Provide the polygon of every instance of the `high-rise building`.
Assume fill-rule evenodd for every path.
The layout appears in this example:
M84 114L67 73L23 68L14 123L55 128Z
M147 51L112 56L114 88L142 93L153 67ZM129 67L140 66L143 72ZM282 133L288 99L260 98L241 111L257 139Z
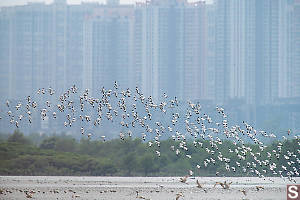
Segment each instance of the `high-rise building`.
M215 95L217 103L223 103L229 100L237 99L249 104L254 104L255 92L255 1L235 0L224 1L220 0L216 2L216 9L215 58L215 88L216 86Z
M211 100L215 101L215 82L216 84L215 77L215 60L216 47L215 43L216 35L215 37L216 31L216 19L215 15L216 9L216 4L207 4L206 7L206 15L207 23L206 21L207 29L207 79L207 88L206 90L208 99L211 101Z
M133 61L134 59L133 49L134 39L134 11L133 6L117 6L109 4L96 9L95 9L92 15L86 17L84 27L84 42L85 40L84 49L84 67L86 71L84 73L84 82L86 87L91 88L93 92L99 91L102 86L111 88L116 80L117 80L121 87L132 88L136 83L131 80L131 76L135 73L132 68L134 65Z
M207 52L207 36L205 4L203 2L189 3L187 1L171 0L166 0L162 1L153 1L142 4L138 4L135 11L136 17L136 30L138 42L136 44L137 64L141 64L142 78L142 87L145 92L157 99L165 92L172 96L176 96L182 99L203 99L207 98L207 62L206 58Z
M1 55L5 55L1 62L1 70L6 71L2 75L5 82L1 85L6 88L1 89L1 91L6 98L15 98L18 96L24 96L31 95L37 85L43 86L47 82L48 68L49 61L47 55L50 55L50 46L49 27L47 21L51 17L47 17L48 13L45 4L39 3L34 4L30 4L26 6L21 6L6 8L1 11L1 17L0 21L2 22L1 32L3 35L3 45L1 45Z
M129 6L121 5L119 0L108 0L106 5L95 3L84 3L80 5L68 5L65 0L55 0L52 4L32 3L24 6L6 7L0 10L0 90L3 98L17 98L30 95L39 88L51 86L61 92L74 84L81 88L90 88L95 92L102 86L111 87L116 79L123 88L134 88L139 85L144 94L159 99L163 92L185 100L203 100L208 99L217 104L223 104L232 100L238 100L249 105L263 105L276 102L278 98L300 97L299 66L299 0L215 0L212 5L201 1L191 3L186 0L154 0Z
M85 36L85 32L84 26L85 28L86 21L92 14L94 9L99 7L99 3L83 3L79 5L69 5L68 8L67 18L67 22L66 27L67 25L66 45L67 49L66 56L66 62L67 84L69 88L73 83L79 88L90 88L85 83L84 74L86 74L88 70L87 66L85 65L86 57L86 45L88 40Z
M183 10L184 25L180 30L185 34L182 36L183 40L183 52L179 52L178 57L182 56L183 61L179 67L179 76L183 74L182 82L180 85L178 92L181 96L182 99L197 100L204 100L209 99L208 90L209 90L208 83L210 81L208 77L209 73L208 58L210 52L208 49L208 35L206 6L205 2L200 1L193 3L186 3L186 4Z
M263 1L256 1L256 48L256 63L257 85L256 89L257 97L257 104L273 104L280 98L300 97L297 88L299 73L299 69L295 63L299 58L299 54L297 54L297 41L299 25L297 20L299 17L297 11L297 5L297 1L289 0L267 0Z
M12 10L8 10L4 11L1 11L0 14L0 90L1 92L0 99L3 100L10 97L13 90L12 87L12 78L9 77L12 75L12 66L11 59L8 58L11 56L11 50L12 36L9 31L12 25L12 20L10 16L10 12L12 12Z
M39 88L45 88L49 87L56 88L60 93L73 84L82 86L83 58L83 24L85 15L91 12L95 6L100 6L97 4L67 5L65 0L56 0L53 4L47 5L43 3L29 3L28 5L2 8L0 20L1 26L1 49L0 56L2 56L0 68L3 82L1 90L2 97L15 99L21 97L33 94Z
M278 90L279 88L278 97L281 98L287 98L291 96L292 90L291 84L292 82L292 77L291 79L292 71L292 61L291 57L292 51L292 29L293 24L292 20L293 6L292 1L286 1L280 0L282 1L279 1L279 33L279 74L278 72L279 77L278 82L279 80Z
M51 65L50 70L51 70L50 74L50 85L55 88L59 88L58 92L62 92L66 90L67 86L67 54L68 50L66 40L67 42L67 19L68 7L65 0L56 0L51 6L51 11L53 23L49 23L52 25L51 43L52 49L51 47L50 61Z
M230 30L230 26L228 21L229 17L227 13L228 13L230 3L227 1L217 1L216 4L215 23L216 21L215 32L215 97L216 103L221 104L225 102L229 97L229 93L230 87L229 83L230 79L230 70L229 72L230 64L230 46L229 39L231 31Z
M257 59L256 70L260 77L258 77L256 90L257 94L257 99L259 104L269 104L273 103L278 96L279 88L279 23L279 0L266 0L264 1L256 1L256 7L257 17L256 22L257 44L256 42Z
M292 80L291 87L290 85L292 92L291 97L295 97L299 98L300 96L300 55L300 5L300 1L298 0L294 0L294 2L292 10L292 28L291 26L292 31L291 36L292 34L291 47L291 62L292 68L290 73L292 74L291 78Z

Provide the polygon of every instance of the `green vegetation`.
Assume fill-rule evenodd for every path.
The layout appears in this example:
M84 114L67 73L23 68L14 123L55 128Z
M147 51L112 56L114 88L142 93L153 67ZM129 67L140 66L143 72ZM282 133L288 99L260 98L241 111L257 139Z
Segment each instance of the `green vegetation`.
M251 173L243 173L242 169L235 166L237 162L246 167L247 162L254 162L253 158L248 151L245 160L240 160L235 153L229 153L229 149L235 150L236 146L231 141L223 141L223 145L219 145L219 150L214 149L215 151L214 155L207 153L206 147L211 148L209 141L201 141L204 145L195 147L191 141L187 141L188 152L180 149L181 153L177 155L169 147L173 145L175 148L179 146L179 142L171 140L167 140L161 141L160 148L161 153L160 157L154 152L158 149L154 144L150 148L147 143L139 139L133 139L129 138L123 141L118 139L107 141L93 141L86 139L82 139L78 141L69 136L63 135L50 137L34 135L25 136L16 130L13 134L6 137L1 137L0 144L0 175L74 175L97 176L179 176L186 175L189 170L193 170L196 176L214 176L216 171L227 176L251 176ZM295 162L292 166L288 166L286 160L283 155L289 151L299 155L297 151L299 141L295 140L290 140L282 141L282 154L278 159L274 156L268 158L266 153L278 148L278 142L271 143L262 153L255 144L246 144L253 149L253 153L261 152L261 154L256 155L259 160L268 160L272 163L276 163L278 167L283 164L292 170L292 167L300 168L299 164L294 157ZM218 151L221 151L224 157L230 158L230 166L237 167L236 172L231 171L227 173L224 163L218 160ZM269 166L259 165L253 169L261 170L266 169L265 176L271 176ZM215 164L210 163L206 168L203 165L203 161L211 157L216 160ZM201 165L200 169L195 168L197 164ZM190 159L186 154L192 155Z

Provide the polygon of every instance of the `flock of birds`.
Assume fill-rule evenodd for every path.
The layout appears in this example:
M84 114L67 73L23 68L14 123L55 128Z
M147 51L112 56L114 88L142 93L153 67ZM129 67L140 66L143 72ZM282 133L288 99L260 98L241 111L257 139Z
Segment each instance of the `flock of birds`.
M119 132L118 136L122 141L129 137L140 137L150 148L154 148L156 155L160 157L162 153L160 149L161 139L171 137L174 141L178 141L178 146L170 146L170 149L177 155L183 154L188 160L193 157L189 152L188 139L192 139L193 145L197 148L204 148L209 157L195 166L198 169L207 167L211 165L219 164L224 166L225 172L234 172L238 170L265 179L266 174L271 173L295 182L294 177L299 176L300 150L282 150L283 144L282 140L287 140L287 137L292 137L297 140L298 147L300 144L300 136L295 134L289 129L279 142L276 148L269 152L266 152L267 145L264 143L262 138L277 138L275 134L260 130L257 130L247 122L243 121L241 126L237 125L230 126L225 109L219 106L215 107L215 114L211 116L203 111L202 107L199 103L187 102L180 102L176 97L170 98L164 93L160 98L159 102L155 102L151 96L145 97L137 86L133 91L129 89L121 89L116 81L112 89L105 89L104 87L98 92L99 97L92 97L89 89L84 90L80 95L78 89L75 85L56 98L56 92L51 87L47 89L43 88L38 90L36 95L28 96L25 101L21 101L17 103L12 103L7 99L5 108L0 111L0 120L6 117L10 121L8 122L18 128L25 124L30 124L34 121L32 116L34 112L38 112L42 120L50 119L62 121L58 119L62 116L64 120L63 125L66 127L71 127L78 123L80 128L80 133L89 138L99 139L103 141L107 140L107 135L98 135L90 130L93 128L99 127L106 121L113 123L115 127L119 127L121 131ZM219 150L223 144L223 139L231 140L235 146L233 149L228 149L229 155L235 155L238 159L234 162L229 158L225 156L223 152ZM272 160L282 158L286 159L286 165L279 166ZM189 174L179 180L184 183L194 173L191 170ZM220 183L215 183L225 189L229 188L230 183ZM249 142L255 143L259 146L259 150L250 148ZM203 140L209 141L209 146L203 145ZM46 100L42 102L35 100L41 97ZM267 159L260 158L262 154L267 154ZM250 163L245 159L250 157L252 161ZM262 166L261 171L256 166ZM220 171L215 173L220 176Z

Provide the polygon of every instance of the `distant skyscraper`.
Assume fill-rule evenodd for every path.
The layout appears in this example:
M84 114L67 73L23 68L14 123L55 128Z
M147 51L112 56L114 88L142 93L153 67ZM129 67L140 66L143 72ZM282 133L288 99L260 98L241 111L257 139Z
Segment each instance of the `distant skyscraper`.
M88 69L85 64L86 54L85 48L88 40L84 37L84 28L87 17L90 16L94 9L100 5L96 3L84 3L80 5L70 5L68 9L67 20L67 26L66 45L67 47L66 58L67 86L70 87L73 83L79 88L85 88L83 87L90 88L86 86L88 85L84 85L84 75Z
M84 82L86 87L90 88L95 92L101 88L101 86L112 87L115 81L118 81L121 87L132 87L134 83L130 81L131 77L129 76L135 72L131 69L134 65L133 61L134 53L133 55L134 33L134 13L133 6L123 6L111 7L111 5L107 5L96 9L92 15L86 17L84 28L84 38L85 44L84 51L84 59L85 61L84 66L85 70L84 75Z
M257 26L257 36L258 38L256 46L257 50L257 73L259 73L260 77L257 81L257 85L256 89L259 94L257 95L259 103L266 104L273 103L276 98L278 98L279 86L279 22L279 0L266 0L262 1L256 1L257 5L257 18L256 22Z
M40 3L31 3L25 6L21 6L2 8L0 20L1 24L1 43L2 41L0 56L4 56L1 60L0 70L3 71L2 76L3 84L1 84L1 93L8 98L17 98L23 96L32 95L39 88L51 86L61 92L72 85L82 86L83 58L83 25L84 17L87 13L91 12L94 6L88 4L68 6L65 0L56 0L53 4L47 5ZM99 4L94 5L99 6Z
M224 1L220 0L216 2L216 24L215 59L216 57L215 66L215 88L216 86L215 96L218 103L223 103L231 99L238 99L243 101L248 104L254 104L255 86L255 1L237 0L232 0Z
M0 15L0 84L1 97L14 98L30 95L40 87L54 87L60 92L75 84L80 88L90 88L95 92L102 86L111 87L116 79L122 87L134 88L139 85L146 96L151 95L158 100L163 92L181 99L198 100L208 99L215 103L222 104L234 99L251 105L273 103L279 98L300 97L299 64L299 0L216 0L213 5L200 2L189 3L185 0L154 0L129 6L121 5L119 0L108 0L104 6L97 3L84 3L80 5L68 5L65 0L55 0L52 4L34 3L23 6L1 8Z
M229 38L231 33L230 28L231 27L228 21L229 17L228 13L230 3L229 1L220 1L222 0L216 2L216 11L215 15L216 19L215 36L216 37L215 42L215 99L217 103L222 103L229 98L230 84L230 54L231 56L230 47L230 42Z
M149 95L152 95L156 100L164 91L171 96L176 96L182 99L203 99L207 98L207 62L206 58L207 52L207 35L205 5L203 2L191 3L187 3L187 1L171 0L166 0L162 1L152 1L145 4L137 4L136 12L136 24L137 38L136 49L141 50L137 52L137 64L141 64L143 90Z
M216 35L215 37L216 31L216 16L215 18L216 12L216 4L210 4L206 5L206 15L207 23L206 21L207 27L207 55L207 79L206 77L207 83L207 88L206 90L208 99L213 100L215 100L215 82L216 84L215 77L215 64L216 58L215 60L216 47L215 43Z
M243 26L245 29L243 37L244 41L244 49L243 51L245 60L241 63L244 65L244 73L245 79L244 86L242 94L244 95L245 102L246 104L255 105L256 95L255 91L256 83L256 70L255 72L256 65L255 60L256 62L255 56L256 56L255 52L256 46L255 48L256 34L255 36L256 30L256 21L255 14L256 16L255 7L255 1L253 0L249 1L245 0L244 3L243 11L241 13L245 13L243 17L242 16L242 21L240 25L241 29Z
M182 95L181 98L183 99L196 100L204 100L209 99L208 92L209 89L213 89L208 87L209 77L208 78L209 73L208 58L209 54L208 45L208 27L206 6L205 2L197 2L193 3L187 3L183 10L183 16L184 20L183 27L179 28L179 33L184 33L184 35L178 37L183 39L183 48L181 48L182 51L178 53L178 58L182 55L181 59L184 61L179 65L179 78L183 74L184 76L181 80L182 82L177 93Z
M260 1L256 0L256 35L257 39L256 46L256 59L257 88L256 86L257 100L257 104L272 104L281 98L289 98L300 97L299 86L299 49L299 23L299 1L291 0L270 0Z
M292 74L291 79L292 79L291 88L292 88L291 97L295 97L300 98L300 48L300 1L298 0L294 0L294 3L292 13L292 39L290 42L292 43L291 52L291 60L292 69L290 73Z
M68 86L67 83L67 54L68 50L66 40L67 42L67 19L68 7L65 0L56 0L51 6L53 10L51 14L52 14L53 24L52 22L53 27L51 37L52 35L51 42L52 47L51 49L52 51L50 55L51 56L51 64L50 71L51 69L50 85L55 88L58 88L61 92L65 91Z
M176 91L178 91L179 85L182 80L179 76L179 66L183 56L178 57L179 53L178 52L183 50L182 34L180 34L180 30L183 30L183 19L181 14L183 6L178 5L179 3L175 0L166 0L162 1L152 1L146 10L147 14L146 25L149 32L147 40L148 44L147 45L151 50L147 56L150 61L147 64L146 68L151 70L152 82L151 84L154 98L157 99L165 92L172 96L177 96Z
M279 98L287 98L291 96L292 90L291 84L292 82L292 76L291 78L292 72L292 65L291 61L292 47L292 28L293 24L292 19L293 7L291 1L281 0L279 2L279 57L278 55L279 61L279 78L278 80L280 84L278 86L279 91L278 94Z
M11 59L8 58L11 56L11 50L12 36L9 31L12 25L12 22L9 11L4 12L3 10L1 13L0 11L0 93L1 91L0 99L3 100L12 96L12 78L9 77L12 75L12 66Z
M1 70L7 71L2 75L8 80L3 86L10 90L3 89L4 94L9 98L15 98L18 96L24 96L31 95L37 85L44 86L48 79L48 74L49 60L47 55L50 55L50 43L51 39L49 34L50 28L48 25L47 20L52 19L48 15L45 4L38 3L36 4L30 4L27 6L20 6L2 9L1 13L4 17L0 19L6 27L1 28L4 38L2 39L7 40L5 45L1 47L1 54L7 55L2 59L5 64L1 65Z

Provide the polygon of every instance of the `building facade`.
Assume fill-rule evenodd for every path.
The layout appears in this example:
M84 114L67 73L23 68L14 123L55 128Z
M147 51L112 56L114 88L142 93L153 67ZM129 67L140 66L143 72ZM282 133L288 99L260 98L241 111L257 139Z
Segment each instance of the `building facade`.
M154 0L132 5L120 5L119 0L111 0L102 5L95 3L84 3L80 5L68 5L65 0L56 0L51 4L33 3L23 6L0 8L0 85L1 99L15 99L33 94L39 88L51 86L61 92L74 84L81 88L90 88L94 93L103 86L111 87L116 80L124 88L133 88L139 86L144 94L159 99L164 92L184 100L207 100L216 104L225 104L234 100L250 105L263 105L276 103L280 98L296 98L300 96L299 65L299 0L215 0L212 5L201 1L191 3L185 0Z

